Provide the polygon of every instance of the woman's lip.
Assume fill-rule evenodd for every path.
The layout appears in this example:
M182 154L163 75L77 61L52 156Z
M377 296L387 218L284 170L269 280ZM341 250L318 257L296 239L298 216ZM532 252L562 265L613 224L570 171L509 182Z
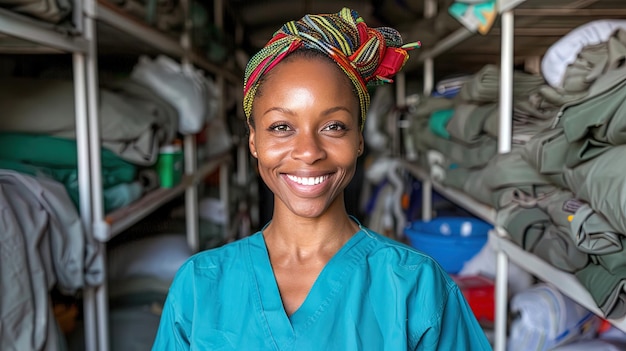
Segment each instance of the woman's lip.
M292 174L285 174L286 178L295 183L299 185L306 186L312 186L321 184L325 182L330 178L330 174L326 174L314 176L300 176Z

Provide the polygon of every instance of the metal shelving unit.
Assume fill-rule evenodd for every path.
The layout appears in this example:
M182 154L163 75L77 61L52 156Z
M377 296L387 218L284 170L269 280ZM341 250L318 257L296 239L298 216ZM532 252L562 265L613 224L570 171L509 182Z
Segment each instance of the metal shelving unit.
M508 153L511 148L513 66L516 62L516 30L520 31L515 25L515 11L519 9L520 15L528 16L519 21L529 26L531 22L536 24L541 16L556 16L564 21L563 25L544 30L539 27L532 31L523 31L541 37L542 41L536 43L538 48L546 48L557 39L555 35L563 35L585 20L584 14L573 19L563 14L572 14L587 8L603 1L599 0L586 0L571 2L566 5L561 2L551 1L540 2L532 0L498 0L498 7L500 14L499 28L492 29L500 36L500 45L499 56L501 69L499 107L500 111L498 149L498 153ZM508 298L507 286L508 264L512 262L544 281L552 282L566 295L596 314L602 316L603 314L587 291L573 275L562 271L524 250L513 242L502 228L496 227L489 235L495 246L497 252L496 267L496 308L495 341L494 350L502 351L506 350ZM432 190L434 189L446 198L471 212L477 216L495 225L496 210L476 201L463 192L448 188L432 180L427 172L408 162L403 163L405 169L422 181L422 218L429 220L432 215ZM464 28L460 28L441 40L433 47L424 51L417 59L423 67L424 95L430 95L434 86L434 60L441 55L454 51L465 42L478 43L481 39L493 45L494 38L484 38ZM614 11L605 8L587 10L588 14L601 14L608 16L621 13L619 9ZM609 321L621 330L626 331L626 317ZM436 0L425 0L425 8L436 8ZM459 65L463 62L463 55L457 55L454 62ZM526 42L533 39L533 35L525 34L521 38ZM616 2L608 1L608 7L615 6ZM528 55L536 55L536 46ZM481 45L475 45L477 50L481 50ZM433 17L431 13L425 17Z
M132 38L138 45L152 48L154 52L168 55L181 60L183 64L196 65L216 77L222 90L226 81L240 85L240 80L236 73L220 67L193 51L185 34L179 39L160 32L125 14L105 1L89 0L75 0L74 19L79 29L67 30L0 8L0 33L12 38L23 40L28 46L29 52L40 52L40 47L52 53L72 53L74 78L74 97L76 117L76 134L80 198L79 209L87 234L94 236L101 244L100 251L104 257L106 242L161 206L184 193L186 198L187 236L189 244L193 251L198 251L197 184L216 170L220 170L220 197L227 207L229 199L228 187L231 158L230 150L209 160L198 167L196 163L195 136L189 135L184 139L185 174L180 184L172 189L158 189L146 195L129 206L105 215L102 200L102 191L98 105L98 35L111 35L113 30L125 40ZM94 287L84 287L85 350L90 351L109 351L108 310L106 276L104 271L104 284ZM223 15L222 1L215 1L216 17ZM225 113L222 107L219 112Z

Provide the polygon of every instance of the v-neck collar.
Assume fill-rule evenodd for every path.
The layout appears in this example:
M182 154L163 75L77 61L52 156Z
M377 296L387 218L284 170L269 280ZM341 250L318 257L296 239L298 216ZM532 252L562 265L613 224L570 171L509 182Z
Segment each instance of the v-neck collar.
M255 280L256 292L254 292L258 316L261 320L269 337L273 340L274 346L277 350L288 349L296 341L296 336L313 324L344 287L347 281L347 277L364 254L364 250L350 250L367 235L359 223L360 230L351 237L329 261L322 270L312 286L301 306L289 317L284 309L277 283L271 264L266 244L261 231L253 235L248 242L249 252L249 264Z

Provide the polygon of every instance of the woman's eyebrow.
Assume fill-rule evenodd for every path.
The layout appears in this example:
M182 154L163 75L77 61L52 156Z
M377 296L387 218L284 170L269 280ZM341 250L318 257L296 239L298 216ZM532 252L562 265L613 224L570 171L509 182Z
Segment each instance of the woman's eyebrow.
M351 113L350 109L346 107L342 106L336 106L325 110L322 113L322 115L326 116L339 111L345 111L349 113Z
M268 109L261 115L265 115L269 113L274 111L282 113L282 114L295 115L294 111L291 110L287 108L279 107L272 107Z

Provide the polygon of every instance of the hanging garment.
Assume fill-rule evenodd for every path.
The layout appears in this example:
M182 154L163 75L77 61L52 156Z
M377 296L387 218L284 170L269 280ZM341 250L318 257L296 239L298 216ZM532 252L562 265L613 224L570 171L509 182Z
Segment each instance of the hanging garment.
M362 228L337 252L322 271L300 308L290 316L285 313L264 240L261 232L221 248L197 254L180 269L173 283L165 305L153 350L187 349L226 350L377 350L491 350L489 343L458 288L447 274L431 259L413 249Z
M101 284L103 279L103 263L97 251L98 247L94 240L87 237L77 212L60 183L46 179L39 179L8 170L0 170L0 207L4 216L0 224L0 253L2 260L0 267L0 281L1 285L0 304L0 349L8 351L35 350L58 350L56 324L49 299L49 291L55 286L64 293L72 294L86 285L95 286Z

